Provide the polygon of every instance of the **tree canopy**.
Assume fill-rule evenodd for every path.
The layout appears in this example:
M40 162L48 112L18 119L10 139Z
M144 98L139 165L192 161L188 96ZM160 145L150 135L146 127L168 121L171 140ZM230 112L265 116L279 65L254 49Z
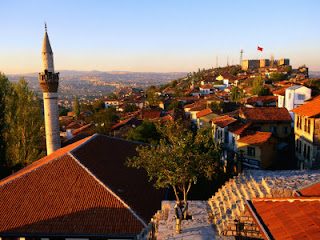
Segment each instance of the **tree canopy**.
M187 201L187 196L193 182L196 183L199 177L205 177L209 179L221 168L220 161L220 149L215 143L210 129L200 129L196 135L195 135L190 131L183 127L183 125L178 122L176 123L167 123L162 126L158 125L157 126L163 137L160 141L159 145L144 145L137 147L138 156L131 158L129 158L126 164L129 166L139 168L143 168L147 171L150 181L155 180L154 186L157 188L164 188L172 186L178 201L179 199L179 189L183 194L184 201Z
M128 131L127 138L129 140L140 142L148 143L153 144L158 144L161 137L161 135L157 129L155 123L147 120L145 120L141 125L134 129L133 128Z
M38 160L43 154L39 146L42 137L44 133L43 120L41 113L41 107L39 99L37 97L30 89L27 82L22 77L18 83L9 83L8 88L7 95L5 100L6 104L4 115L5 127L3 135L7 144L5 150L6 162L6 166L8 169L15 170L26 166L34 161Z

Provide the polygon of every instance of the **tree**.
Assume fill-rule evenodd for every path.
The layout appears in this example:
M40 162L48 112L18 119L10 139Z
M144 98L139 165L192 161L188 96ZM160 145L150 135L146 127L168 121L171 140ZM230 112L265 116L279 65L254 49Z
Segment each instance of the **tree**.
M196 183L198 178L199 177L203 176L209 179L221 168L220 160L220 151L213 139L212 134L210 129L200 129L195 136L190 130L185 129L181 123L177 122L175 123L167 123L163 126L157 125L163 137L160 141L159 145L147 145L149 146L142 145L137 148L138 156L128 159L126 163L129 166L137 168L143 168L147 171L150 181L154 179L156 188L165 188L171 186L173 189L177 200L179 200L178 190L182 191L184 201L187 202L187 196L192 185L192 183Z
M129 140L140 142L148 143L153 144L158 144L161 137L161 135L156 126L155 123L147 120L145 120L141 125L134 129L133 128L128 131L127 138Z
M286 79L287 78L286 75L280 72L273 72L275 73L271 73L269 79L269 80L273 82L278 81L282 81Z
M6 125L5 116L7 104L7 97L9 90L9 83L8 79L5 75L0 72L0 167L1 171L0 173L0 177L2 177L3 173L1 173L4 169L6 165L6 142L4 137L6 129Z
M79 101L76 95L73 102L73 112L75 116L75 120L76 118L77 120L80 114L80 106Z
M39 148L39 144L44 132L43 121L41 114L41 107L40 102L35 94L30 89L27 82L21 77L19 83L11 84L10 93L9 93L7 102L8 106L5 116L6 128L5 138L7 142L6 153L8 167L12 169L17 169L26 166L34 161L39 159L43 154Z
M94 125L93 130L93 132L107 135L109 134L110 128L119 118L117 114L116 109L113 107L111 106L106 109L101 110L98 112L97 112L92 116L86 118L86 120L92 121Z
M133 112L138 110L139 108L134 104L129 104L125 105L124 113L125 112Z
M265 87L264 88L263 82L264 84L264 81L261 76L257 76L253 81L252 88L253 95L266 96L270 94L270 89Z
M64 108L63 108L59 110L59 116L67 116L68 112L69 112L68 109Z
M183 110L183 107L180 101L174 101L170 103L167 110L169 111L174 110Z
M245 95L241 89L236 86L234 86L231 88L230 99L232 102L236 102L237 103L240 99L244 97Z

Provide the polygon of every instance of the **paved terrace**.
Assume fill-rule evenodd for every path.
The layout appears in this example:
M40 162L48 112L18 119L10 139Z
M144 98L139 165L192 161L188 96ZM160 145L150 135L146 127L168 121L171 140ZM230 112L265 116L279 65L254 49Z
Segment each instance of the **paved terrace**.
M189 201L189 206L188 213L192 215L192 219L188 220L183 220L181 227L182 232L179 234L176 233L176 223L174 211L175 201L162 201L162 211L159 211L156 216L159 219L158 226L157 240L169 240L173 239L182 240L215 240L213 239L222 240L231 240L235 239L234 237L220 236L217 234L213 228L212 222L209 217L211 211L207 201Z

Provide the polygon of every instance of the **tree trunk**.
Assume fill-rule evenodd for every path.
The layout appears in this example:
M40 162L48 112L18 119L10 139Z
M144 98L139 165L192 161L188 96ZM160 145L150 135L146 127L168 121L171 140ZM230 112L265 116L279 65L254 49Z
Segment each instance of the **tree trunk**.
M179 201L179 198L177 193L176 188L173 184L172 186L174 190L174 191L177 201Z

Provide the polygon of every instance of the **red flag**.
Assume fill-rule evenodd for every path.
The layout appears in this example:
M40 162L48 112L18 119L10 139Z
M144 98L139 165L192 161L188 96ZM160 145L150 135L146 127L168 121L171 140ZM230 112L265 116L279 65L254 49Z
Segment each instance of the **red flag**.
M263 51L263 48L258 46L257 49L259 51Z

